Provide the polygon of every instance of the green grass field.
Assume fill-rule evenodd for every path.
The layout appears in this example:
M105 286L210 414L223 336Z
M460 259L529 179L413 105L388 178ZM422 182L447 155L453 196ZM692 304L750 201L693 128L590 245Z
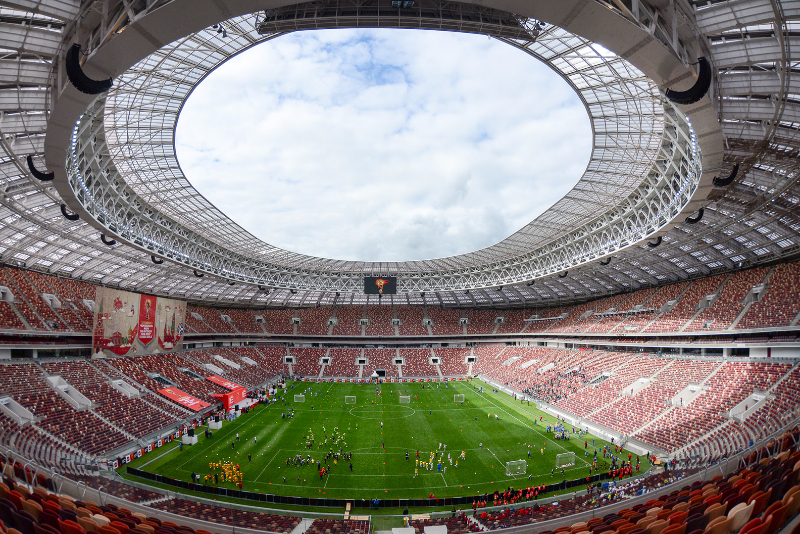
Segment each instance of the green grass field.
M545 431L546 424L555 422L555 418L502 394L494 394L490 387L478 381L457 383L449 388L428 384L381 384L381 395L376 394L374 385L292 382L288 384L284 402L261 405L234 422L226 422L208 441L200 428L198 444L180 451L176 441L126 465L150 472L188 481L192 472L203 476L214 472L208 463L229 461L239 465L243 476L243 490L304 497L349 498L427 498L432 491L438 498L487 493L510 486L516 488L559 482L562 478L558 470L552 475L557 453L576 452L576 466L566 470L565 477L571 479L589 475L586 460L590 461L594 450L592 440L599 449L608 443L587 435L589 456L584 457L584 439L556 440ZM330 440L335 428L344 435L345 451L353 453L351 474L348 461L328 461L332 472L321 480L315 463L300 467L286 466L287 457L299 454L321 461L332 446ZM421 469L415 477L416 450L423 461L428 461L431 452L435 452L437 463L441 453L439 443L447 444L443 463L447 472ZM505 463L515 460L527 460L527 470L524 476L506 476ZM309 387L304 404L293 402L294 396ZM304 444L310 429L316 441L310 450ZM294 407L294 418L281 419L281 413ZM411 396L411 404L399 404L399 394ZM453 400L454 394L465 394L463 406ZM356 396L357 403L345 405L344 396ZM234 483L221 481L215 485L234 488ZM484 385L483 395L472 389ZM462 451L466 452L466 459L457 459ZM329 436L328 445L323 444L325 433ZM447 459L448 452L452 456L453 466ZM118 469L123 475L127 466ZM597 461L603 461L600 450Z

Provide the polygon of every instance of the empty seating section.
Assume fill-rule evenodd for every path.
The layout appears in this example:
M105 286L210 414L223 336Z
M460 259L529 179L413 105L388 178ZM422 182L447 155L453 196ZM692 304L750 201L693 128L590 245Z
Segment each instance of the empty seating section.
M203 322L202 317L199 319L194 316L193 313L198 313L193 306L187 306L187 312L185 315L186 324L190 330L199 333L211 333L215 331L207 324Z
M393 307L389 305L375 305L366 307L366 316L369 322L366 328L365 335L370 336L395 336L395 329L392 324L393 314Z
M34 271L28 271L26 272L18 271L29 280L35 291L39 295L48 293L56 296L61 304L61 308L57 308L57 311L50 310L57 318L67 322L71 330L78 332L87 332L91 329L77 314L72 311L72 302L68 302L53 286L47 279L53 277L47 277ZM41 297L41 306L49 308L47 302Z
M760 284L769 270L765 268L756 268L750 270L733 273L724 284L719 297L710 308L704 310L687 326L686 331L709 330L726 330L738 316L744 307L743 300L751 290L753 286Z
M636 314L628 317L621 323L615 327L614 332L624 333L633 332L638 332L650 324L659 314L659 310L669 301L677 299L680 294L681 294L691 282L680 282L682 283L672 284L658 288L643 307L653 311Z
M231 308L229 309L222 310L222 313L227 315L232 319L234 326L239 332L246 333L263 333L263 331L260 324L256 322L256 315L260 315L261 310Z
M603 320L595 315L617 309L625 303L631 295L629 294L619 294L609 297L600 299L593 302L593 314L583 319L580 319L572 325L572 331L587 331L598 322Z
M8 394L16 401L41 418L36 425L67 443L90 454L95 455L118 447L129 441L126 437L104 423L88 410L75 411L72 406L56 394L45 381L44 375L36 364L0 364L0 390Z
M108 384L108 378L102 375L93 367L89 363L77 361L61 362L43 363L42 367L50 374L57 374L94 403L93 410L116 426L137 437L141 437L159 430L175 422L174 418L152 407L136 398L129 399Z
M695 441L727 421L722 415L755 391L766 391L792 368L789 364L727 362L709 377L704 384L708 389L687 406L675 406L662 417L638 433L636 437L648 443L673 451L688 443Z
M506 333L520 333L526 326L524 319L530 317L531 313L529 310L506 310L504 314L503 313L504 323L500 324L497 330L497 334Z
M777 265L774 271L769 275L768 286L765 294L760 301L752 303L750 307L735 328L740 329L777 327L790 325L793 320L800 312L800 271L800 262Z
M367 359L367 365L364 365L363 376L368 377L372 375L374 371L381 369L385 371L386 377L398 377L398 367L392 362L396 355L396 349L365 349L364 355Z
M30 306L26 300L27 298L17 287L9 273L14 272L14 269L4 267L0 269L0 284L9 287L15 298L15 307L20 313L31 328L41 330L48 330Z
M544 332L555 324L563 314L567 314L572 310L572 306L559 306L559 307L536 310L533 312L528 314L527 318L537 319L530 322L524 332L527 333L531 333Z
M635 307L640 305L644 308L650 308L645 304L649 298L653 296L658 290L658 288L650 288L637 291L629 295L628 298L618 305L616 312L625 312L630 311ZM606 333L612 331L625 320L627 316L622 314L603 317L598 321L585 330L585 332L600 333ZM603 313L609 310L607 309L598 308L598 313Z
M264 369L273 375L288 375L288 369L284 358L287 354L285 348L281 346L269 345L260 345L252 352L245 355L255 361Z
M581 304L574 307L570 308L568 316L551 324L545 331L550 332L571 332L580 331L580 327L573 327L574 324L580 320L581 316L593 309L594 301Z
M201 366L204 374L209 376L214 375L221 375L225 378L239 385L247 387L252 387L264 381L259 373L252 373L259 368L255 366L249 366L243 362L233 353L223 348L206 350L185 352L180 354L182 358ZM239 370L214 357L219 356L232 363L241 366ZM222 370L222 372L217 371L212 368L204 367L208 364Z
M426 307L428 318L432 320L431 331L433 335L463 335L463 327L458 323L462 313L458 310L435 307Z
M23 330L27 328L25 326L16 314L9 303L4 301L0 301L0 328L4 329Z
M40 275L47 279L54 288L63 305L69 305L74 312L82 319L90 331L93 323L93 318L92 314L83 302L83 300L89 300L94 301L96 292L95 287L85 283L59 277Z
M440 517L428 519L412 519L409 524L414 530L414 534L424 534L426 526L445 526L448 534L465 534L471 532L480 532L481 530L475 523L468 523L459 517Z
M402 324L398 327L400 335L409 336L428 336L428 330L426 326L422 324L425 311L423 307L405 306L396 306L397 319L400 319Z
M305 532L305 534L370 534L370 520L353 520L315 519L309 528Z
M294 362L292 369L295 376L318 377L322 366L319 363L321 357L325 356L327 350L316 348L291 348L290 355L294 357Z
M291 532L300 522L300 517L284 516L267 513L262 513L231 509L180 499L172 499L149 504L153 508L184 516L197 518L210 522L244 528L287 534ZM184 534L194 534L193 532L172 530Z
M292 334L294 331L294 326L291 320L294 316L296 310L286 309L288 310L269 309L265 310L260 310L259 314L264 318L265 322L264 326L269 333L276 334Z
M233 378L238 379L243 374L247 375L253 385L261 384L273 378L281 373L280 368L270 368L259 364L259 359L263 359L261 353L255 347L230 347L226 349L228 354L232 356L231 360L241 365L242 369L235 371L229 371L229 375ZM246 362L241 358L247 358L257 363L251 364ZM227 355L222 354L225 358Z
M672 310L656 318L655 321L644 330L646 332L659 332L678 331L685 326L690 319L697 313L699 304L702 299L708 295L714 293L725 279L727 275L719 275L693 281Z
M228 390L205 379L210 373L175 354L160 354L156 355L140 356L132 358L134 362L148 372L157 373L173 383L181 390L203 401L213 403L217 400L209 396L213 393L224 393ZM181 369L187 369L202 378L194 378ZM158 389L163 389L167 385L163 385Z
M217 333L235 333L236 331L230 323L223 321L220 315L220 311L216 309L196 306L187 306L188 315L195 313L201 316L206 324Z
M14 282L17 288L23 295L28 303L49 326L54 330L63 331L70 329L64 322L52 309L42 296L40 291L31 284L29 279L25 272L17 269L6 269L7 274Z
M359 367L356 363L356 359L361 356L361 349L331 349L328 354L331 359L331 363L325 367L324 374L325 377L355 377L359 375Z
M358 321L363 318L364 310L364 306L336 306L336 316L338 323L333 330L333 335L361 336L362 332L362 327Z
M432 355L430 349L400 349L398 354L403 358L405 363L402 367L402 372L404 377L434 377L439 376L435 366L430 364L430 358Z
M501 359L501 354L507 347L502 344L493 344L489 343L476 346L473 353L476 357L476 362L473 366L473 373L486 373L503 363L504 359Z
M467 374L468 366L466 359L470 354L470 349L466 348L435 348L434 355L440 358L440 369L443 376L463 376Z
M467 326L467 334L489 334L493 333L496 326L495 319L501 315L501 312L493 310L472 310L468 309L463 314L469 319L469 323Z
M298 309L298 316L301 320L298 330L298 334L303 335L327 335L329 328L328 321L333 315L333 307L321 307L315 308Z

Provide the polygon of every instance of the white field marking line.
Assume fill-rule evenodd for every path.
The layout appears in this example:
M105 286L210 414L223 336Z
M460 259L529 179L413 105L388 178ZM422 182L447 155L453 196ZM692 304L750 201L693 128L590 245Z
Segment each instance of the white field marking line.
M487 449L497 460L500 463L505 467L506 467L506 463L502 462L496 455L492 450L487 447Z
M501 411L502 411L525 426L534 431L534 428L524 421L510 413L505 409L494 402L487 396L486 400L492 404ZM547 437L544 433L545 439L550 441L556 446L560 448L566 452L572 452L574 451L569 451L564 447L557 443L557 441L551 438Z
M275 442L282 434L286 429L288 422L284 427L273 434L272 438L265 446L266 450L268 450L271 444ZM275 454L271 460L267 463L257 477L255 477L254 482L258 480L266 469L267 469L282 450L280 448Z
M442 477L444 484L445 482L445 487L449 487L448 484L447 484L443 474L444 473L440 473Z
M142 468L153 462L154 462L161 458L161 457L174 451L177 447L172 447L167 450L166 450L161 454L160 454L151 460L148 461L140 465L139 467Z

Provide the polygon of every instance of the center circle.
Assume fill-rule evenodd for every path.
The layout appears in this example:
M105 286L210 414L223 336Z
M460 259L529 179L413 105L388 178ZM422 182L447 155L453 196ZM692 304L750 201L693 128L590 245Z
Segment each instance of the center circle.
M591 153L592 132L586 108L568 83L543 63L505 43L479 35L437 31L385 29L338 29L295 32L257 45L226 61L198 84L183 106L176 129L176 152L185 175L199 192L252 234L270 244L299 253L345 260L386 261L438 258L474 251L497 243L526 225L570 190L583 174Z
M415 410L407 406L370 406L353 407L348 411L352 416L367 419L379 420L405 418L415 414Z

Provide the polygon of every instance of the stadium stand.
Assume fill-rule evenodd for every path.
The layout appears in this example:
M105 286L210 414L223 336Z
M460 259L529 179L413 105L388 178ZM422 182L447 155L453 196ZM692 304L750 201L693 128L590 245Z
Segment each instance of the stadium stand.
M389 305L374 305L366 307L366 317L369 321L365 331L365 335L370 336L395 336L395 329L391 322L393 318L393 307Z
M306 532L306 534L370 534L370 520L344 520L322 519L315 519Z
M361 356L361 349L330 349L329 356L331 359L331 363L325 367L324 374L325 377L355 377L359 376L359 366L356 365L356 359Z
M396 307L397 317L402 323L399 327L399 333L403 336L428 336L428 328L421 323L424 318L424 308L420 307L406 306L400 305Z
M220 513L221 509L215 506L181 499L171 499L150 504L151 507L189 517L194 517L208 522L229 525L237 527L287 534L291 532L300 522L300 518L267 513L261 513L232 509L224 509L224 513Z
M754 286L759 284L764 278L768 270L767 268L757 268L731 274L722 287L720 296L711 307L700 312L686 327L685 331L708 330L727 330L745 307L744 299Z
M439 376L435 366L430 364L430 357L433 355L430 349L400 349L399 352L400 357L404 358L404 364L402 368L403 377L434 377Z
M443 376L465 376L468 370L468 365L465 358L470 355L470 349L464 348L434 348L434 355L440 358L440 369Z
M376 349L368 348L364 350L364 355L367 359L368 364L364 366L363 372L363 376L368 377L372 375L375 370L384 369L388 378L398 377L398 367L391 362L396 356L396 349ZM404 367L404 377L405 375L405 365Z
M778 264L769 275L765 295L757 302L753 302L735 328L737 329L764 328L789 326L793 320L800 312L800 303L797 297L800 293L800 262Z
M264 318L265 322L264 327L269 333L276 334L292 334L294 331L294 327L290 320L294 317L295 311L290 309L285 310L271 309L267 309L259 312Z
M333 308L329 307L321 307L317 308L307 308L298 310L298 316L301 320L298 330L298 334L303 335L327 335L329 328L328 321L333 315Z
M338 323L333 330L333 335L361 336L362 332L362 327L358 321L363 318L364 310L364 306L337 306L335 312Z
M298 349L294 348L290 350L290 355L295 357L295 362L292 367L293 372L295 376L304 376L315 377L319 376L321 369L319 362L321 357L326 356L327 349L309 348L302 348Z
M492 334L497 326L494 322L496 318L500 316L502 313L494 310L466 310L464 314L469 320L469 324L467 326L467 334Z
M719 287L727 277L727 275L719 275L702 279L691 282L674 308L668 312L660 315L643 331L648 332L655 332L680 331L694 315L698 313L698 305L702 299L718 290Z
M426 307L427 315L433 322L431 329L433 335L459 335L463 334L463 329L459 322L461 315L460 311L451 309L434 307Z
M230 308L221 311L230 317L233 322L233 325L235 329L242 333L262 333L264 332L260 325L256 321L257 311L250 309L243 309Z
M187 317L191 317L193 321L189 323L199 332L204 331L210 331L220 333L235 333L236 331L231 324L226 322L221 319L219 310L209 308L194 306L187 306ZM202 318L202 322L196 322L191 313L199 314ZM203 327L203 322L206 326Z
M506 310L503 314L504 321L497 329L498 334L508 333L513 334L520 333L526 326L525 319L531 316L532 312L528 310Z

